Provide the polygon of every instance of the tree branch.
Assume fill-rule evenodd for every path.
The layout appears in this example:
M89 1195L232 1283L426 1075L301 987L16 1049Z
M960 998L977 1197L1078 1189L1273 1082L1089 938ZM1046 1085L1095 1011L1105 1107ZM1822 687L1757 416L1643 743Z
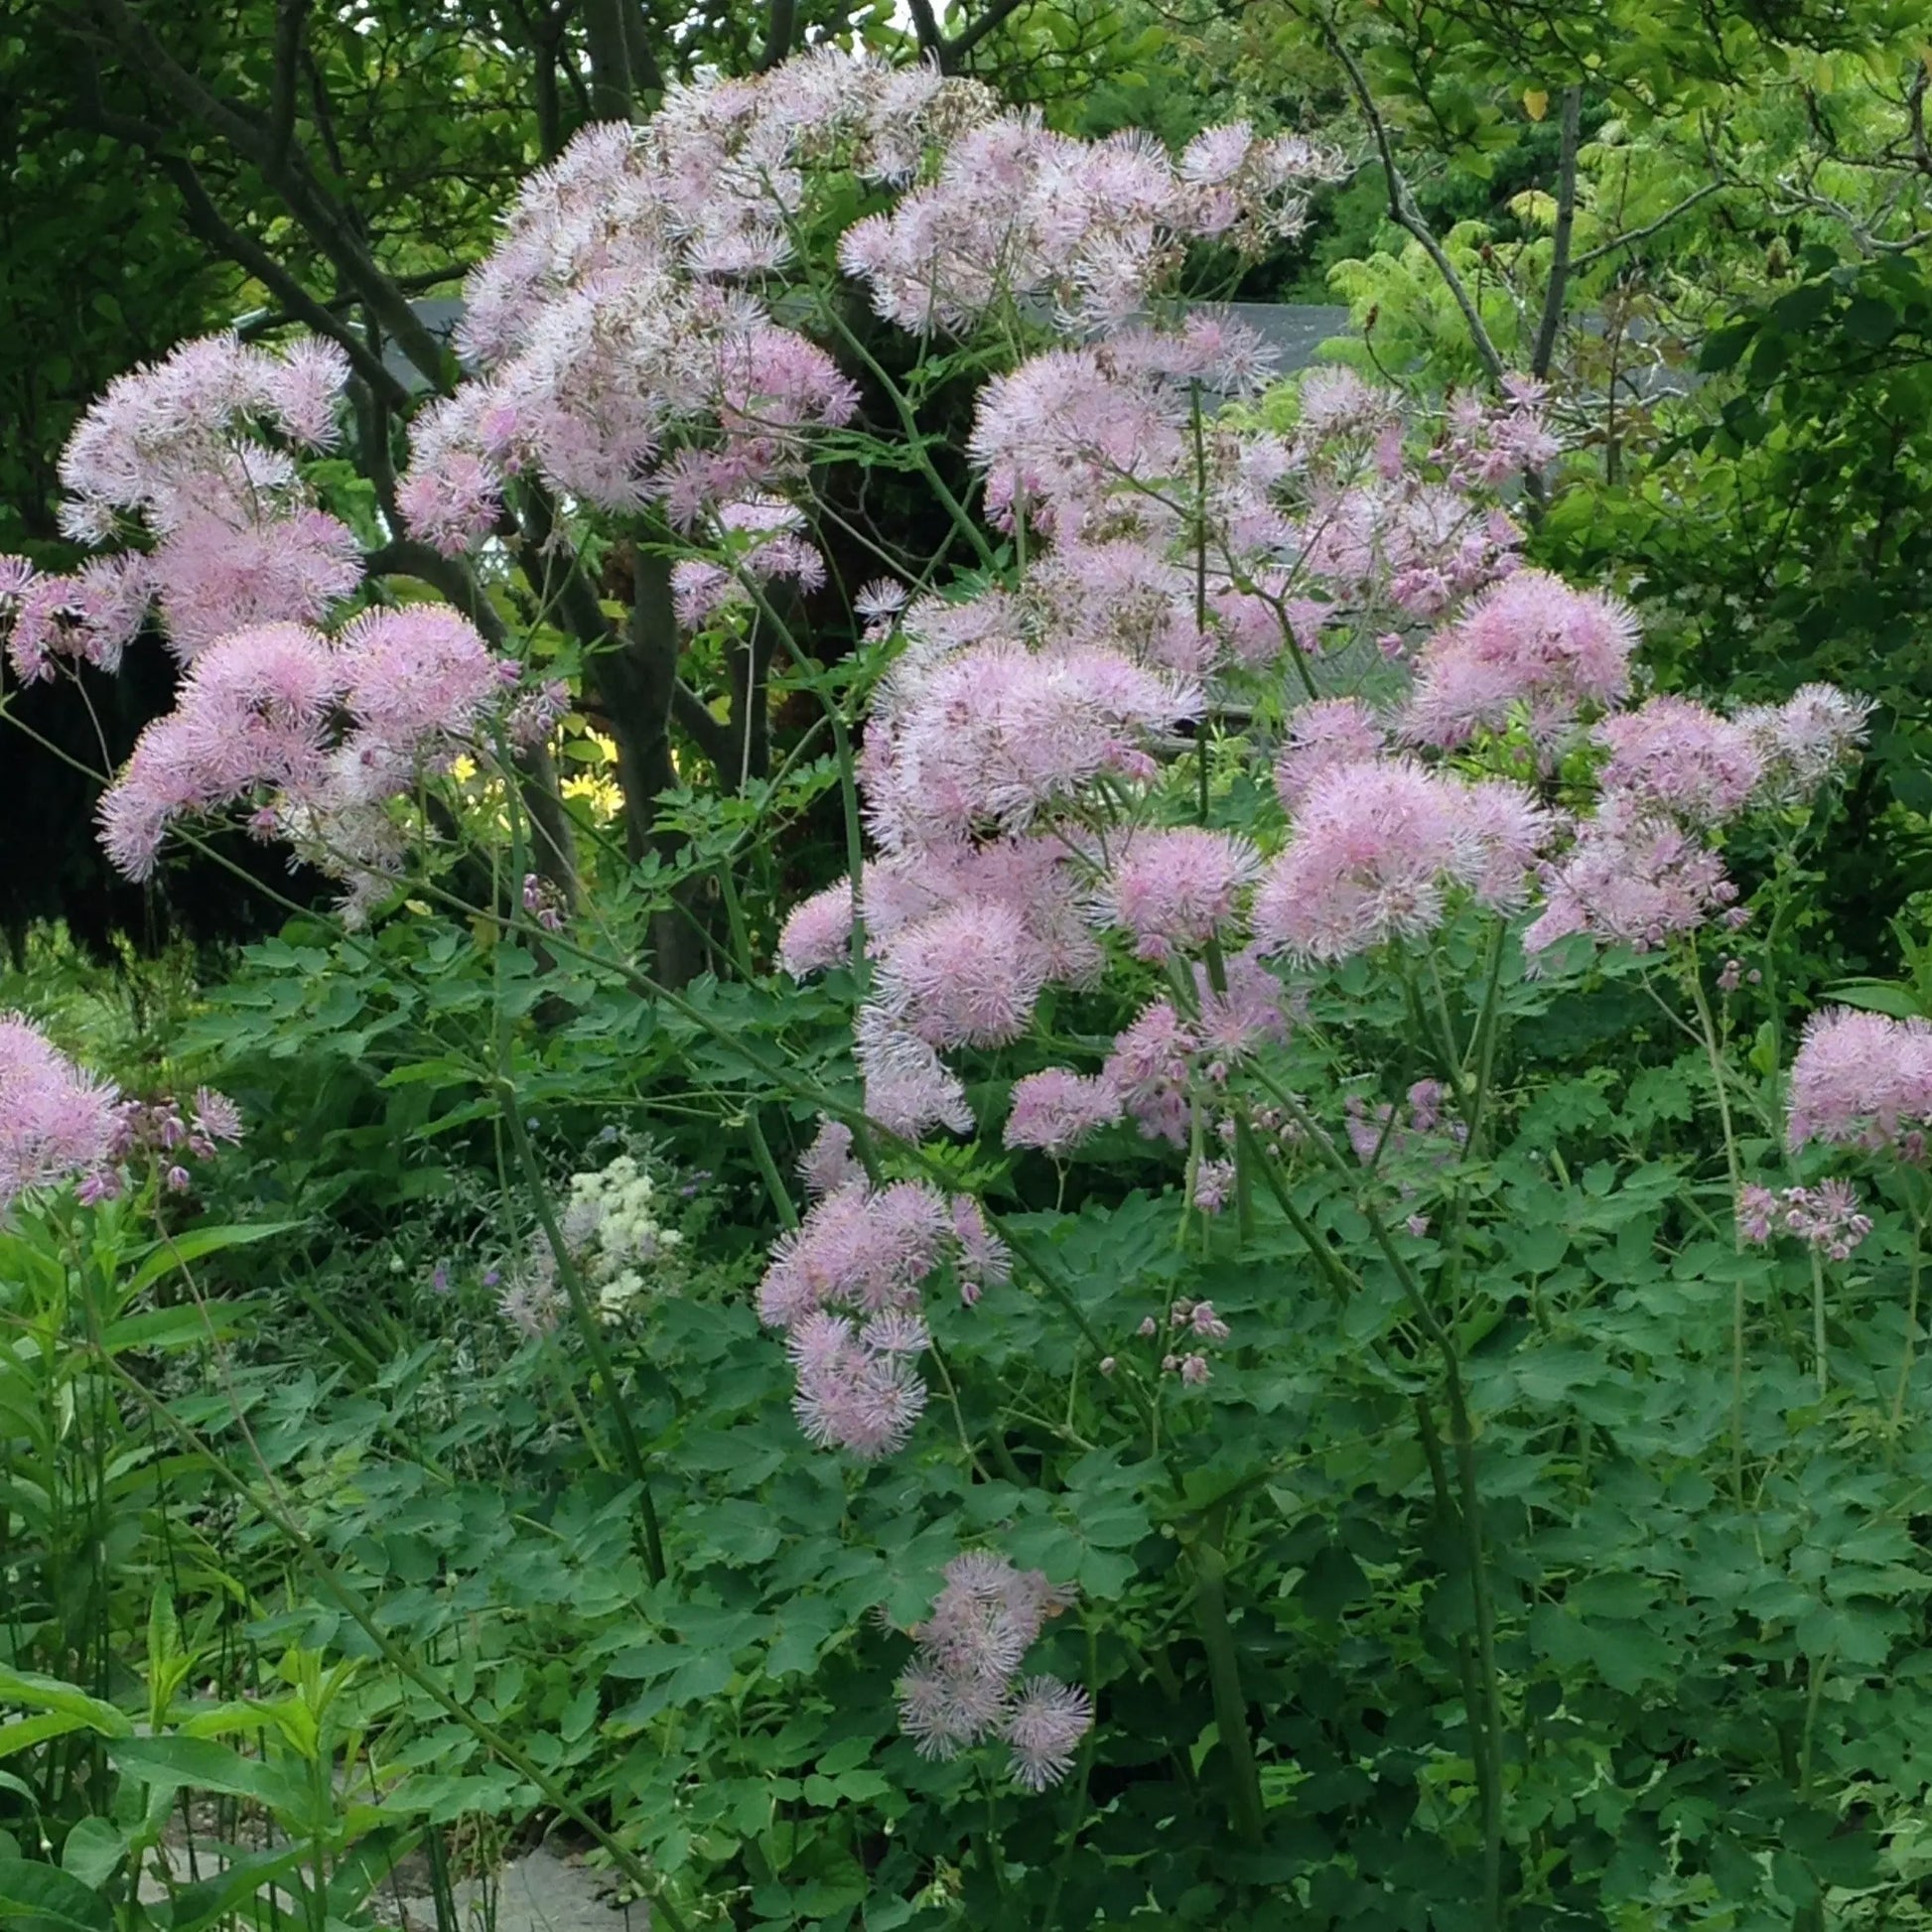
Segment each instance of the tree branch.
M763 49L759 60L759 70L767 70L780 65L789 55L795 31L796 0L768 0L767 30Z
M299 143L291 141L286 155L277 156L263 117L215 94L170 55L161 42L124 0L85 0L94 19L130 56L139 71L167 93L190 118L222 135L242 158L253 162L296 218L331 259L346 283L357 290L392 341L439 390L447 387L450 359L443 345L418 318L404 295L370 255L352 218L316 177Z
M1022 8L1032 5L1034 0L992 0L986 11L943 46L941 66L949 71L984 39Z
M271 157L278 166L286 161L293 138L296 114L297 85L309 0L278 0L275 22L268 138Z
M1571 273L1578 273L1625 247L1649 238L1690 208L1729 185L1720 180L1704 185L1652 221L1574 257L1571 264Z
M1532 349L1530 372L1538 381L1547 376L1561 323L1571 270L1571 251L1576 208L1582 90L1581 85L1570 85L1563 93L1553 257L1541 319Z
M907 0L916 40L922 53L937 55L943 71L945 39L937 24L929 0Z
M950 38L941 31L929 0L906 0L915 36L922 53L932 57L942 73L957 73L971 51L1015 13L1032 4L1032 0L991 0L983 13Z
M1378 149L1386 181L1391 217L1423 246L1463 316L1473 345L1493 385L1500 386L1506 367L1462 279L1429 227L1396 161L1387 127L1376 107L1361 69L1331 24L1323 17L1317 20L1318 31L1342 67Z
M399 537L362 556L364 572L370 577L403 576L427 585L468 618L493 649L505 649L508 639L507 625L484 594L471 567L461 558L447 557L424 542Z
M697 694L678 679L672 686L670 711L672 718L718 770L722 786L729 791L737 788L737 767L740 749L738 736L732 726L717 719Z
M408 392L369 348L358 333L309 292L292 273L251 236L227 222L216 207L191 161L165 152L152 155L155 164L172 179L183 201L187 224L208 245L244 269L279 301L289 316L343 346L356 375L390 408L406 407Z
M623 18L623 0L584 0L582 8L591 72L591 106L594 119L624 122L632 117L633 89L627 39Z
M665 87L664 75L651 43L648 24L640 0L620 0L629 73L633 95L648 94L654 98L662 95Z

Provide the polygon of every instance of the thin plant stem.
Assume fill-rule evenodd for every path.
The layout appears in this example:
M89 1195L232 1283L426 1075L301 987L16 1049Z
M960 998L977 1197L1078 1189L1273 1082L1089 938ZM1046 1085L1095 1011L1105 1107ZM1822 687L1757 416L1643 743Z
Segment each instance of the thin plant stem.
M929 1341L928 1352L953 1419L960 1446L974 1471L981 1481L991 1480L974 1447L966 1425L955 1385L936 1341Z
M652 1914L673 1932L693 1932L689 1922L665 1895L663 1880L493 1725L483 1720L390 1638L360 1596L339 1577L323 1553L287 1510L229 1465L207 1439L181 1419L118 1360L103 1352L103 1366L131 1398L143 1406L241 1499L258 1511L287 1541L324 1592L350 1618L384 1661L533 1787L555 1811L585 1832L651 1903Z
M1197 1626L1207 1657L1211 1693L1220 1744L1227 1757L1229 1807L1236 1834L1249 1849L1259 1849L1265 1837L1265 1810L1248 1723L1247 1706L1225 1594L1227 1510L1224 1504L1212 1509L1190 1552L1196 1583L1194 1596Z
M745 1118L754 1155L780 1224L788 1228L797 1227L799 1219L795 1206L783 1182L761 1123L757 1105L753 1104L747 1107Z
M1922 1215L1915 1215L1903 1349L1890 1417L1890 1435L1895 1446L1901 1430L1914 1358L1923 1269L1924 1221Z
M1829 1384L1826 1290L1822 1261L1815 1245L1811 1250L1813 1341L1817 1391L1821 1401L1828 1394Z
M590 1359L604 1390L627 1475L638 1485L646 1571L652 1585L662 1583L667 1575L659 1523L646 1464L625 1407L589 1294L561 1233L521 1114L517 1093L510 1079L501 1077L498 1089L512 1145Z
M1711 1069L1733 1203L1741 1191L1741 1172L1718 1033L1695 955L1690 956L1686 976L1700 1025L1700 1036ZM1745 1495L1744 1383L1746 1312L1743 1273L1738 1269L1733 1280L1731 1322L1731 1439L1733 1490L1740 1507ZM1733 1253L1741 1258L1743 1251L1742 1231L1733 1224Z

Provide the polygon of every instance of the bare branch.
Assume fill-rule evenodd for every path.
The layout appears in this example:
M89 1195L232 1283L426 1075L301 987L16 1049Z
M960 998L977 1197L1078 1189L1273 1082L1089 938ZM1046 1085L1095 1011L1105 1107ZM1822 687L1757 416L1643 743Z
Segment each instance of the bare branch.
M322 69L311 52L305 49L303 59L304 69L310 82L311 97L317 130L337 179L345 180L349 173L338 136L332 104Z
M988 36L1021 9L1032 4L1032 0L991 0L983 13L949 38L941 31L930 0L907 0L914 34L922 53L934 58L940 70L949 74L959 72L967 56Z
M1324 17L1317 22L1319 32L1346 72L1349 83L1372 134L1380 156L1388 192L1390 216L1420 243L1432 261L1463 316L1474 347L1493 385L1501 385L1506 367L1463 281L1428 225L1395 159L1388 128L1374 102L1360 68L1331 24Z
M1625 247L1633 245L1655 234L1693 207L1729 185L1721 180L1707 183L1650 222L1574 257L1571 263L1571 273L1578 273Z
M1021 9L1033 4L1033 0L993 0L984 12L944 45L942 64L949 69L962 61L979 43Z
M257 112L213 93L193 73L175 61L152 31L120 0L88 0L89 8L105 30L128 48L139 64L140 70L166 89L189 114L221 134L242 153L264 154L263 125Z
M507 642L507 629L501 617L487 599L469 564L461 557L448 557L421 541L401 537L363 555L363 569L369 577L402 576L429 586L466 617L492 647L501 650Z
M634 101L627 41L623 19L623 0L584 0L582 11L591 69L591 107L594 118L621 122L632 118Z
M674 683L671 693L671 717L718 770L721 783L726 789L736 789L740 747L737 734L730 725L717 719L697 694L680 680Z
M767 70L781 64L790 53L795 30L796 0L768 0L767 31L764 46L759 61L759 69Z
M317 178L299 142L291 142L285 155L278 156L262 116L216 95L173 57L125 0L85 0L94 20L120 44L143 73L174 99L187 117L223 136L240 156L254 163L297 219L358 293L396 345L439 389L448 387L450 359L444 346L417 317L405 296L371 256L352 217Z
M923 53L940 55L942 69L945 38L939 28L929 0L908 0L908 6L917 43Z
M278 0L275 22L268 138L270 154L278 166L286 161L292 140L296 118L297 87L309 0Z
M151 158L174 182L182 198L188 226L216 251L237 264L272 294L289 316L343 346L356 375L389 407L406 407L409 394L350 325L312 295L291 272L251 236L227 222L215 207L192 162L174 154L156 153Z
M1547 376L1563 313L1571 269L1571 252L1576 207L1582 90L1580 85L1570 85L1563 92L1553 256L1542 314L1531 356L1530 373L1539 380Z
M643 6L636 0L621 0L622 21L629 72L633 95L661 96L665 87L665 79L651 42L649 26ZM560 12L568 12L567 5Z

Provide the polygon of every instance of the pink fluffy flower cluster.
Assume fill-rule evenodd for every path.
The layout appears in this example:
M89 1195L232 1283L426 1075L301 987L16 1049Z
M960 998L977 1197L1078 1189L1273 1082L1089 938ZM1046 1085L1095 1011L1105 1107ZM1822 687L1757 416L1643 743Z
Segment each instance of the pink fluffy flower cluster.
M902 1448L926 1403L927 1390L915 1364L930 1342L922 1311L921 1285L948 1261L969 1307L987 1286L1007 1280L1011 1257L970 1195L947 1197L926 1183L900 1180L875 1187L853 1158L851 1130L827 1121L802 1167L808 1188L816 1197L801 1226L779 1239L759 1287L757 1304L763 1322L782 1331L796 1377L795 1412L807 1440L873 1460Z
M356 912L378 896L407 852L406 836L390 805L472 740L483 718L509 694L516 668L493 655L469 621L442 605L364 612L334 638L305 625L283 622L233 630L196 658L182 684L175 712L149 725L99 808L103 843L116 866L133 879L152 875L167 831L184 819L239 804L251 807L253 830L290 839L299 854L345 883L347 911Z
M1245 124L1207 131L1176 160L1143 135L1088 142L1048 132L1031 115L999 115L986 88L924 68L897 69L823 48L749 79L710 78L674 88L644 126L594 125L524 185L497 246L468 281L460 346L478 375L419 419L398 500L416 534L454 553L495 527L507 479L531 474L574 502L627 511L658 503L681 530L711 532L800 477L816 437L853 419L860 395L829 354L799 329L824 299L807 277L791 292L798 232L849 201L850 184L898 191L896 203L845 230L840 265L868 286L879 314L909 328L971 330L998 314L1119 327L1140 309L1190 238L1217 236L1256 246L1297 226L1310 188L1345 171L1340 157L1297 139L1261 140ZM822 568L802 537L755 542L746 557L687 560L678 590L686 622L702 621L746 576L786 577L811 587ZM1190 378L1255 367L1253 339L1218 347L1223 325L1205 323L1187 348Z
M1741 1237L1755 1245L1766 1245L1777 1232L1794 1235L1831 1260L1846 1261L1871 1230L1872 1220L1860 1210L1856 1190L1845 1179L1828 1179L1813 1187L1795 1185L1776 1192L1756 1183L1741 1187L1736 1204L1736 1220Z
M316 623L361 581L360 551L348 527L317 507L297 468L296 452L332 446L347 360L334 345L308 338L271 350L219 334L183 344L161 362L120 375L81 417L60 460L65 533L89 546L125 545L71 573L41 573L19 558L0 558L0 623L16 675L28 682L51 675L60 658L112 672L155 604L175 654L188 664L230 629L281 621Z
M1047 1621L1074 1601L1072 1589L1052 1586L1041 1571L1021 1572L997 1553L969 1550L949 1562L930 1615L910 1630L918 1652L897 1683L901 1725L922 1756L946 1760L990 1737L1009 1744L1011 1776L1029 1790L1041 1791L1065 1777L1092 1723L1092 1704L1087 1692L1042 1674L1020 1680L1024 1660Z
M995 506L1026 516L1042 538L1019 584L953 604L922 597L899 615L900 652L874 699L861 758L860 783L877 850L858 888L844 881L796 907L781 933L780 958L798 976L845 960L861 910L874 983L855 1033L869 1115L899 1135L968 1127L963 1091L940 1052L1018 1038L1047 986L1091 987L1104 968L1110 930L1152 962L1213 946L1240 957L1187 1014L1158 1001L1126 1032L1102 1076L1044 1075L1016 1095L1015 1143L1065 1153L1080 1133L1129 1113L1158 1138L1185 1138L1187 1065L1220 1067L1282 1027L1280 985L1241 944L1250 897L1259 951L1327 958L1433 924L1456 885L1505 907L1520 903L1549 820L1519 786L1463 780L1392 755L1387 731L1359 705L1305 731L1281 778L1302 809L1297 842L1271 865L1239 834L1162 823L1159 797L1174 754L1205 721L1210 692L1232 677L1277 674L1286 653L1319 651L1324 616L1348 610L1350 634L1371 637L1402 614L1384 602L1391 558L1431 561L1440 581L1468 589L1509 566L1479 502L1456 495L1454 515L1408 515L1431 485L1407 469L1361 489L1347 480L1346 424L1332 411L1296 439L1200 419L1201 382L1231 382L1243 351L1234 329L1197 314L1173 333L1134 327L1098 345L1046 352L987 386L972 443Z
M1890 1149L1909 1162L1924 1162L1932 1129L1932 1025L1921 1019L1902 1019L1837 1006L1814 1015L1808 1022L1790 1071L1787 1101L1787 1140L1794 1151L1810 1143L1877 1150Z
M1736 924L1736 892L1711 839L1747 810L1775 808L1806 800L1859 750L1872 705L1868 701L1824 685L1803 686L1785 705L1748 707L1729 719L1682 697L1662 696L1600 721L1592 738L1609 755L1598 771L1599 798L1594 813L1577 821L1568 853L1543 868L1543 910L1523 936L1526 949L1537 954L1560 938L1585 932L1601 942L1653 947L1722 913Z
M1521 533L1490 499L1416 459L1389 401L1350 372L1315 371L1303 390L1361 392L1362 407L1307 408L1292 434L1207 411L1206 398L1248 395L1267 374L1273 355L1243 323L1199 309L1169 329L1130 325L1100 340L1046 350L986 384L968 451L985 470L988 512L1008 528L1021 518L1053 542L1027 587L1057 629L1132 645L1143 658L1193 675L1230 663L1266 670L1291 649L1317 658L1372 636L1388 656L1407 648L1406 628L1514 568Z
M1316 382L1294 440L1201 419L1197 384L1230 340L1133 329L1100 344L1047 352L987 387L972 444L994 504L1041 538L1019 582L954 604L922 597L898 614L898 652L871 705L859 776L876 851L859 882L843 881L798 905L781 932L780 960L796 976L845 964L864 929L855 1047L870 1117L904 1138L975 1125L950 1051L1004 1046L1026 1034L1045 989L1094 987L1118 943L1175 980L1121 1032L1096 1072L1047 1066L1014 1085L1005 1142L1061 1159L1117 1121L1183 1149L1222 1129L1217 1091L1238 1061L1288 1032L1292 1007L1277 961L1297 975L1435 933L1461 906L1529 921L1523 944L1535 956L1567 933L1645 947L1706 922L1735 900L1713 836L1745 809L1800 799L1857 748L1867 707L1822 686L1731 719L1672 696L1627 709L1636 621L1614 597L1573 588L1493 547L1479 499L1424 478L1387 432L1397 413L1352 375ZM1272 857L1243 833L1169 820L1196 803L1173 778L1224 692L1317 655L1328 617L1346 607L1357 637L1434 614L1401 699L1321 698L1291 710L1273 776L1288 825ZM1482 772L1483 734L1523 730L1545 774L1580 753L1599 771L1593 807L1560 813L1530 784ZM1190 1155L1190 1180L1206 1212L1224 1198L1226 1162ZM1529 396L1514 396L1500 445L1538 454ZM1459 506L1438 523L1378 515L1431 492ZM1476 469L1482 431L1466 410L1442 445ZM904 1250L921 1273L938 1232L936 1196ZM1416 589L1418 552L1391 545L1433 526L1433 578ZM827 1362L849 1375L857 1335L826 1327ZM1368 466L1373 489L1343 467L1351 447Z
M0 1014L0 1213L10 1208L23 1193L78 1180L103 1185L117 1153L123 1104L114 1085L93 1079L60 1051L24 1016Z
M748 79L713 77L673 87L647 124L587 127L554 163L525 182L495 249L468 280L459 347L479 374L419 420L398 501L417 534L454 553L495 526L507 478L533 474L570 500L620 510L660 502L683 529L799 474L812 434L851 420L858 394L828 354L784 319L758 287L791 267L799 225L813 217L818 191L830 180L885 184L909 179L929 150L991 113L991 96L974 83L852 58L824 49Z
M1301 231L1311 188L1346 177L1345 157L1298 137L1260 139L1246 122L1205 129L1176 158L1144 132L1130 130L1093 142L1051 132L1033 114L1011 112L966 130L945 149L933 179L848 228L840 244L841 267L868 283L879 315L912 330L968 331L999 312L1017 315L1047 305L1069 333L1118 327L1139 311L1189 240L1218 238L1252 250Z
M228 1098L203 1086L189 1102L166 1097L145 1103L124 1099L114 1085L94 1078L58 1050L33 1024L18 1014L0 1015L0 1213L6 1213L24 1194L73 1184L83 1205L111 1198L122 1192L122 1167L137 1161L158 1163L164 1184L178 1191L191 1183L185 1160L213 1158L219 1143L240 1141L240 1114Z

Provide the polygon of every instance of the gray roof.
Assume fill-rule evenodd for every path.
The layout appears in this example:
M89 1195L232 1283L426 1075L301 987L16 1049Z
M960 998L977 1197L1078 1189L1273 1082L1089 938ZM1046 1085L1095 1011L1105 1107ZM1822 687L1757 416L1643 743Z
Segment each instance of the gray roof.
M1322 343L1355 334L1349 307L1338 304L1238 302L1220 306L1258 333L1277 355L1277 372L1290 375L1317 363ZM1618 373L1618 393L1649 399L1688 392L1699 380L1695 371L1646 360ZM452 340L465 308L460 297L422 297L410 305L430 332L446 342ZM383 365L407 388L414 391L427 386L421 372L391 344L384 346ZM1602 318L1591 315L1576 319L1574 325L1588 334L1602 334ZM1634 326L1625 333L1640 344L1645 332Z

